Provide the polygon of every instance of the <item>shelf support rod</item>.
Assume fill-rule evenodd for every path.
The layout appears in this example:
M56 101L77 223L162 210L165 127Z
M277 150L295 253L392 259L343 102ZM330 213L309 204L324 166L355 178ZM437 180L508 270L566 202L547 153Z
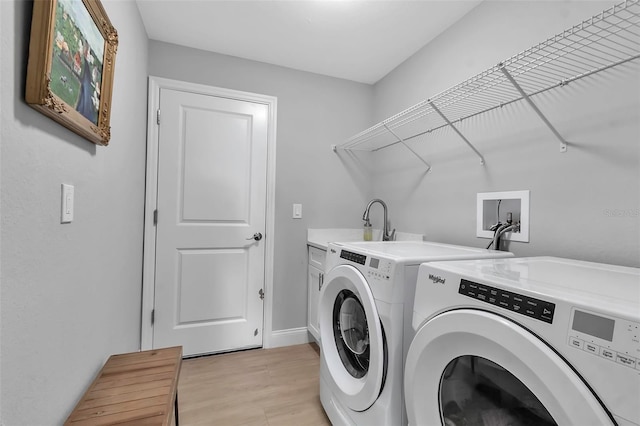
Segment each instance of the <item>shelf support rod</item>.
M481 165L485 165L485 161L483 156L457 128L437 107L431 100L428 100L429 105L433 108L433 110L437 112L442 118L459 136L473 151L477 154L481 161L480 160Z
M410 151L423 163L427 166L427 171L428 173L431 169L431 165L424 160L420 155L405 143L405 141L394 132L385 124L382 125L386 128L387 132L388 131L403 145Z
M499 66L501 70L507 78L521 95L523 99L527 101L527 102L534 111L553 133L557 138L560 142L560 152L563 153L567 151L567 142L546 117L537 106L533 101L525 92L522 88L516 81L506 68L504 64L500 62Z

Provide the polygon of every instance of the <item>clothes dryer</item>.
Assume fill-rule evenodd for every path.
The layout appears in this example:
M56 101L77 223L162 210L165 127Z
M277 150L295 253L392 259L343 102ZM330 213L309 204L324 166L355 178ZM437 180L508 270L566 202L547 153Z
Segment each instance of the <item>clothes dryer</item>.
M404 386L409 425L538 425L640 425L640 269L547 257L508 259L429 263L420 266L415 297L413 324L416 332L406 359Z
M318 312L321 340L320 395L322 404L333 425L401 425L407 422L402 398L403 363L413 333L411 325L413 299L418 268L421 263L434 260L512 257L512 253L420 241L368 242L333 243L328 246L325 280L320 296Z

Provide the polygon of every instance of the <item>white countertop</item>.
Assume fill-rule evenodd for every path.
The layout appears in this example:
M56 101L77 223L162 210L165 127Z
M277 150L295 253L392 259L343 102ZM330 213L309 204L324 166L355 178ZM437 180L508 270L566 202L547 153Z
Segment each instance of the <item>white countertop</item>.
M308 229L307 236L307 241L308 245L324 250L327 250L329 242L344 242L363 241L363 228L354 229L348 228L326 228L324 229ZM423 241L423 235L401 232L396 232L396 241L411 241L409 240L419 241ZM373 229L373 241L381 241L381 229Z

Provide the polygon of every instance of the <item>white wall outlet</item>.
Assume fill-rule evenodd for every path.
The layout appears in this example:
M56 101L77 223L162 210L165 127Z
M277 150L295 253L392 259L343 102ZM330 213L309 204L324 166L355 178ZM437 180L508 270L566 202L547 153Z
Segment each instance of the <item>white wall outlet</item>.
M498 222L505 223L510 212L513 223L520 223L520 232L506 232L501 238L505 240L525 242L529 242L529 202L530 190L524 190L522 191L513 191L481 193L477 193L477 224L476 233L477 237L486 238L493 238L494 233L490 228Z
M61 184L61 223L69 223L73 221L74 215L74 186L65 184Z
M293 216L291 216L295 219L301 219L302 217L302 204L293 204Z

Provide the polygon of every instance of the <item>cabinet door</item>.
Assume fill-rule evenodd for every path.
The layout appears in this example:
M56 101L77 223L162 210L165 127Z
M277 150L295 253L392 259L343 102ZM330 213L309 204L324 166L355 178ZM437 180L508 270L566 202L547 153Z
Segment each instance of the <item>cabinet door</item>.
M326 256L326 251L309 245L308 250L308 279L307 283L308 287L308 319L307 326L309 331L318 343L320 341L320 336L318 324L318 312L319 296L324 277L324 272Z
M318 313L319 295L322 283L323 276L323 272L309 263L308 270L308 330L319 343L320 340L318 322Z

